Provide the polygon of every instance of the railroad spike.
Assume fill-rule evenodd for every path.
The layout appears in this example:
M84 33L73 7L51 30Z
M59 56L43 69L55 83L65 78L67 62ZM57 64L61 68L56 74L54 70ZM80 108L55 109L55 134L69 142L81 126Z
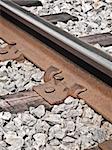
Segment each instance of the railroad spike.
M56 75L60 74L62 71L57 68L53 66L50 66L46 71L44 77L44 81L47 82L51 80L53 77L54 79L54 75L56 78Z

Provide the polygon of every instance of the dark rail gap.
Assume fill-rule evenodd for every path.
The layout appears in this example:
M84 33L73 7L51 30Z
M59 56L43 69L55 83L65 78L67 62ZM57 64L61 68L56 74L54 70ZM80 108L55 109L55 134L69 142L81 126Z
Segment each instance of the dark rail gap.
M8 16L5 12L1 11L1 15L5 18L10 21L14 24L30 34L44 43L53 49L67 58L73 62L78 65L82 68L89 72L90 73L104 82L110 86L112 86L112 78L108 76L94 67L89 64L76 56L67 51L65 51L67 50L58 45L54 43L40 34L31 29L27 26L17 20L10 16L9 17L9 13Z

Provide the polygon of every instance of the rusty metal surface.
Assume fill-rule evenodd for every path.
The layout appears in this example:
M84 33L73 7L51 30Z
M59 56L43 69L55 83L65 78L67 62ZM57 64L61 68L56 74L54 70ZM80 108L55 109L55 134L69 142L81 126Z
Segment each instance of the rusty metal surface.
M78 95L82 98L85 99L86 102L98 112L104 116L105 118L111 122L112 122L112 116L111 118L112 110L112 91L111 87L110 87L87 72L83 70L83 69L76 65L71 63L71 62L63 57L57 53L51 50L52 49L48 47L27 33L20 29L16 26L2 18L2 19L0 23L0 28L2 29L0 32L0 37L2 37L8 41L9 40L11 40L17 43L17 46L19 46L19 49L25 56L27 58L31 61L36 65L41 67L44 70L46 70L51 64L56 67L60 69L58 70L63 70L64 79L66 82L69 89L73 84L73 81L87 88L87 91Z
M108 140L110 141L106 141L100 144L99 143L99 148L102 150L112 150L112 140Z
M56 85L55 86L55 81L53 80L50 81L42 85L36 86L38 87L33 87L34 90L42 96L45 100L51 104L58 104L63 102L64 100L68 95L68 89L63 83L59 83Z
M26 92L22 92L16 93L18 94L4 96L0 97L0 111L4 110L5 111L14 112L12 113L22 112L26 110L28 110L28 109L30 106L37 107L37 106L42 104L48 109L50 109L52 106L48 103L40 96L35 92L33 91L30 91Z
M63 72L57 68L53 66L50 66L46 71L44 77L44 81L47 82L54 78L55 78L55 76Z
M71 89L67 87L65 83L64 82L60 82L57 84L55 84L55 80L52 80L42 85L36 86L38 87L33 87L33 90L40 95L49 103L53 105L54 104L58 104L63 103L65 99L69 96L74 96L72 97L78 98L78 94L86 90L84 89L86 88L81 88L81 86L77 84L74 84L74 85Z
M8 17L12 17L18 21L24 24L26 26L31 28L28 30L34 30L38 35L38 33L43 36L46 37L52 42L65 49L65 52L72 54L75 57L77 57L82 60L86 62L97 69L104 73L110 77L112 76L112 57L106 53L102 51L100 51L96 48L91 45L84 42L75 37L61 29L51 24L47 21L44 20L38 16L36 16L25 10L20 7L21 6L16 5L10 1L1 0L0 2L1 6L1 11L5 13L6 16L6 13Z
M8 45L4 48L0 48L0 61L3 61L10 60L10 59L19 61L24 60L24 58L23 54L19 51L15 45L16 44L12 45L14 44L10 44Z
M62 13L54 14L39 16L42 18L52 23L56 24L57 22L61 22L60 21L65 23L70 20L74 21L78 21L78 18L67 13L62 12Z
M101 45L102 46L112 46L112 34L110 33L104 33L100 34L90 35L88 36L80 37L80 39L88 43L93 44L97 44L97 43Z
M64 80L64 76L62 76L62 71L57 68L53 66L50 66L46 71L44 75L44 79L45 83L44 84L33 87L33 90L43 97L48 103L53 104L58 104L63 102L68 96L72 96L76 98L78 98L78 95L82 92L86 91L86 88L81 85L77 84L78 83L73 83L73 86L69 88L67 86L66 82Z
M84 149L87 150L112 150L112 140L107 140L109 141L106 141L102 143L101 143L97 146L90 149Z

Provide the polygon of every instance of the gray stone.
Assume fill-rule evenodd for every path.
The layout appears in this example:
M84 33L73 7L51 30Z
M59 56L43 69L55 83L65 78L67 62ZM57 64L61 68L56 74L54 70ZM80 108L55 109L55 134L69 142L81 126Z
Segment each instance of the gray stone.
M47 140L47 134L41 133L35 133L37 134L33 135L33 137L35 140L38 146L44 146L46 144Z
M71 143L75 142L75 139L71 137L67 136L63 138L63 142L66 143Z
M36 132L45 133L47 134L50 127L50 125L46 122L39 119L35 125Z
M66 130L69 132L71 132L75 130L75 124L72 120L70 121L66 121Z
M47 111L45 115L42 119L43 120L49 122L49 124L53 125L56 124L62 124L63 122L63 120L59 114L54 114L50 112Z
M105 0L106 3L112 3L112 1L110 0Z
M70 96L66 98L64 102L65 104L69 104L75 101L76 100L72 97Z
M55 146L59 146L60 144L59 140L57 139L53 139L50 141L50 145Z
M21 117L22 123L23 124L25 124L29 126L33 126L36 122L37 121L35 117L33 115L25 113L23 113Z
M11 145L14 149L18 149L22 147L24 143L24 140L21 138L23 137L17 136L15 132L9 132L5 134L6 140L5 139L6 143L7 143Z
M16 127L20 128L22 124L22 120L18 117L14 118L13 120Z
M61 104L59 105L54 105L52 109L52 112L58 114L59 112L59 114L65 110L65 104Z
M46 144L45 150L59 150L59 146L53 146L49 144Z
M8 94L12 94L25 90L31 90L34 85L36 86L37 85L44 83L42 77L43 79L44 72L40 70L40 69L36 67L31 63L30 62L25 60L23 63L22 61L22 63L11 60L7 60L9 61L0 62L0 92L0 96L6 95ZM9 65L10 66L6 67L8 63Z
M45 112L45 106L43 105L39 105L38 107L33 110L32 111L32 115L33 113L36 117L40 118L44 116Z
M63 139L66 134L66 130L61 128L61 126L57 124L58 125L54 125L54 126L50 128L49 133L49 140L54 139L52 138Z
M11 113L9 112L1 112L0 114L0 118L4 120L9 120L11 117Z

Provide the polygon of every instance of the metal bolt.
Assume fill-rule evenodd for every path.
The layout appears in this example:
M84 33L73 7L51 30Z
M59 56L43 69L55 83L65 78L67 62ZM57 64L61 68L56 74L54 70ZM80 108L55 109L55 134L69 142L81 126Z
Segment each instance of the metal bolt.
M51 93L55 91L56 90L52 87L46 87L45 90L46 93Z

